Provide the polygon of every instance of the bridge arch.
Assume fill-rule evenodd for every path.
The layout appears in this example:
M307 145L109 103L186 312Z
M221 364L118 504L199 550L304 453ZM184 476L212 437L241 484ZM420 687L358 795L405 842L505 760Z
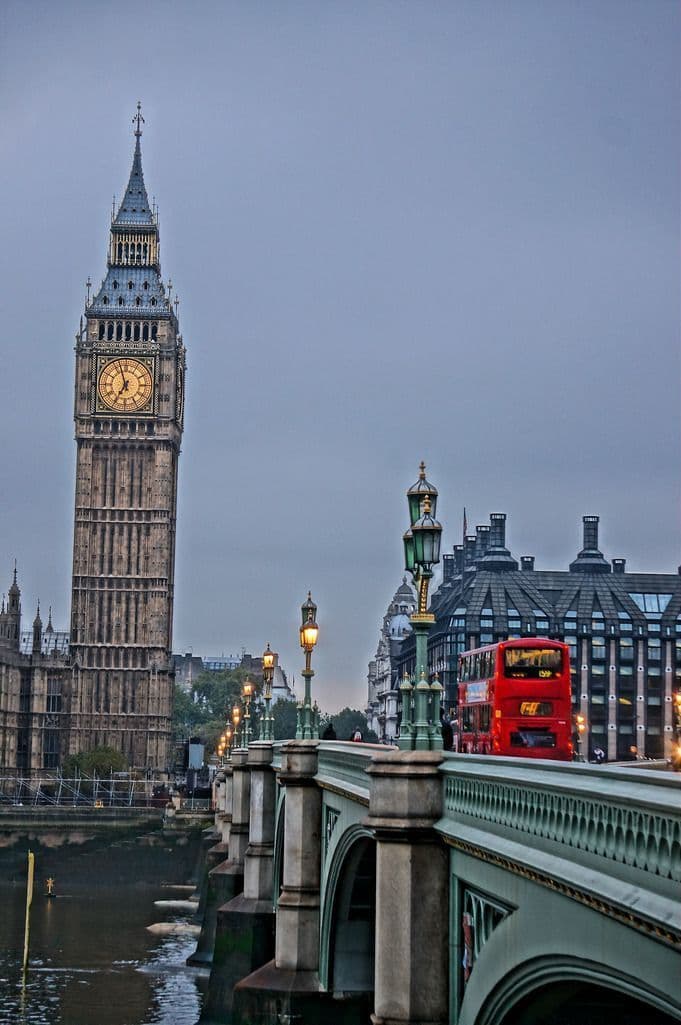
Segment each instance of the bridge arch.
M328 991L336 993L368 993L374 990L376 855L375 842L372 831L356 823L345 831L335 846L322 897L322 912L320 938L320 980Z
M505 976L492 991L477 1016L475 1025L542 1025L549 1021L554 1025L602 1025L615 1014L618 1025L674 1025L681 1020L681 1014L663 994L647 988L634 976L611 972L600 964L575 958L560 958L548 956L530 959Z

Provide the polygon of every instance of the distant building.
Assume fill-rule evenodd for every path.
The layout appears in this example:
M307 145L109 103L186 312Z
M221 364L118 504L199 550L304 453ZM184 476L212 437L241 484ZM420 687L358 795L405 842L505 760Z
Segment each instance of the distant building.
M368 729L374 730L380 740L392 741L397 737L398 717L399 674L398 655L406 638L411 634L410 616L416 609L416 597L405 577L392 599L384 616L375 657L369 664L368 679L368 700L366 710Z
M458 656L462 651L508 638L534 635L560 639L571 646L573 709L586 717L587 730L584 740L585 755L601 746L609 760L670 756L673 737L673 690L681 688L681 575L677 574L627 573L624 558L606 559L599 549L598 516L583 516L583 546L566 571L536 570L532 556L523 556L518 564L505 545L506 514L494 513L489 524L481 526L443 558L443 579L430 604L436 620L429 637L429 673L437 672L444 687L446 706L456 706ZM396 669L400 676L414 669L414 639L409 635L399 649Z
M176 682L190 693L198 676L204 672L212 672L231 671L235 669L243 669L251 675L258 684L262 679L262 659L243 651L240 656L196 656L189 652L183 655L177 653L172 656ZM275 663L272 690L272 703L281 700L294 700L295 696L288 682L286 673L278 663L278 655Z

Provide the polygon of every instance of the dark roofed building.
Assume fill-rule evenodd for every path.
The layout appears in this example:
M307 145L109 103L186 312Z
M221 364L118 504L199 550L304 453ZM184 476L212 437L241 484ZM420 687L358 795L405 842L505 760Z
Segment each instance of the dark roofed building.
M443 558L443 580L430 605L436 620L429 637L429 672L438 673L445 690L445 708L456 706L458 655L465 650L508 638L537 635L564 640L571 648L574 711L586 717L585 754L600 746L610 760L640 757L669 757L674 736L672 693L681 686L681 576L677 574L627 573L624 558L606 559L599 548L598 516L583 516L583 547L565 571L535 570L534 557L523 556L518 563L505 545L506 514L494 513L488 526L481 526ZM406 637L399 654L399 676L414 670L414 638Z

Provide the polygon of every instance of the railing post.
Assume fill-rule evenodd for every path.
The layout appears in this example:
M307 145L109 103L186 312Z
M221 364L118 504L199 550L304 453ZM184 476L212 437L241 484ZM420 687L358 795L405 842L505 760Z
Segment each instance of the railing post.
M448 1019L448 860L446 849L433 828L442 813L442 782L438 770L443 755L433 751L401 751L377 755L367 770L371 778L369 817L363 821L375 831L377 852L376 869L376 951L373 1025L435 1025Z

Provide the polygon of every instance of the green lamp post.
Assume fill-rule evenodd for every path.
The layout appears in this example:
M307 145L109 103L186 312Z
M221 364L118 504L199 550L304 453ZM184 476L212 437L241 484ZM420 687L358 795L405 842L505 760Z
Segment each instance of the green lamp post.
M260 741L269 741L273 740L273 718L270 713L271 700L272 696L272 685L274 672L278 657L277 653L271 651L269 642L265 651L262 656L262 661L263 679L264 685L263 690L265 705L265 710L261 721L260 736Z
M402 750L436 750L442 748L440 721L440 707L442 688L437 678L431 685L428 681L427 660L427 637L435 616L428 612L428 590L434 567L440 560L441 524L435 519L438 491L426 478L425 463L421 461L418 481L407 491L410 526L403 536L406 569L412 576L418 595L417 611L409 618L414 631L416 648L415 675L411 682L406 675L400 686L402 701L402 719L398 744Z
M319 711L317 705L312 706L311 697L311 682L314 672L311 667L311 655L318 638L319 630L316 620L317 606L312 600L310 591L301 608L302 618L301 626L299 631L301 647L305 653L305 668L302 673L305 684L304 700L302 706L298 708L296 739L319 739Z

